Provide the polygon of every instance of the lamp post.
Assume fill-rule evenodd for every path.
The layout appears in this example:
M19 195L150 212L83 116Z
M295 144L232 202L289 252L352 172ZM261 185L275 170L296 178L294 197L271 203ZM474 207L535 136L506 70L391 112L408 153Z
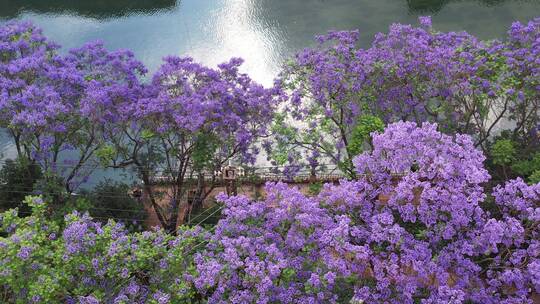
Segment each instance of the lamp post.
M232 166L226 166L222 171L223 177L222 175L226 188L227 194L230 195L237 195L237 187L236 182L238 170L236 167Z

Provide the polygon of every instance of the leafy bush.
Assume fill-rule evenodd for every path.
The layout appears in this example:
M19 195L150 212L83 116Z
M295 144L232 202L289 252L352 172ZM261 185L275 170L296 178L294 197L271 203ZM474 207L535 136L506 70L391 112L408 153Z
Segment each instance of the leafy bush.
M535 170L529 177L529 181L531 184L535 184L540 183L540 170Z
M27 197L26 202L33 209L33 215L23 218L19 218L15 209L0 214L0 230L9 233L8 237L0 238L0 289L3 303L168 303L189 302L193 297L193 293L184 277L192 270L193 264L192 254L204 239L204 233L200 228L188 229L181 229L175 238L161 230L130 233L121 224L110 221L104 225L94 221L86 214L73 213L66 216L63 230L56 222L47 220L46 214L47 204L40 197Z
M379 118L375 116L367 115L359 117L358 121L355 127L352 131L351 138L349 144L349 148L351 156L355 156L358 155L364 151L366 145L371 145L371 133L376 132L382 132L384 129L384 122Z
M493 176L493 180L499 183L511 179L519 177L525 180L533 182L535 172L540 171L540 152L538 152L538 144L529 145L526 140L513 140L508 132L502 132L502 134L493 140L493 142L490 146L489 156L487 160L487 165L490 171Z
M352 157L356 156L367 150L372 149L371 137L371 133L376 132L382 132L384 129L384 122L378 117L370 115L364 115L359 117L355 127L352 131L346 148L351 158L345 160L344 162L340 163L342 171L348 173L349 177L355 178L354 167L352 163Z
M21 215L29 214L30 210L27 205L22 203L25 197L33 191L35 182L41 178L42 174L39 165L31 164L27 159L18 158L20 159L13 160L7 159L0 170L0 210L5 210L18 207L20 208Z
M516 160L516 150L512 141L508 139L501 139L496 141L493 145L491 149L491 154L494 164L499 165L509 165Z
M110 180L106 180L101 182L90 192L82 196L88 201L90 215L95 219L105 223L108 219L112 219L122 223L130 231L142 231L144 228L144 222L147 218L148 214L141 199L137 199L132 196L133 189L128 184L117 182Z

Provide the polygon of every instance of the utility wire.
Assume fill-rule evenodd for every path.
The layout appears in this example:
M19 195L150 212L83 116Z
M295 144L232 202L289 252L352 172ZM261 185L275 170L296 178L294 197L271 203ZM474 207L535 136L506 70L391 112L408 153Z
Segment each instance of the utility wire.
M141 223L145 221L147 219L140 219L121 217L117 217L113 216L109 217L97 216L91 216L92 219L101 219L105 220L112 219L117 220L123 222L136 222ZM192 226L198 226L200 225L217 213L223 209L224 209L224 206L221 206L215 210L197 223ZM17 214L26 215L33 215L33 213L28 211L17 211ZM203 214L199 214L195 219L201 216Z
M99 164L90 164L84 163L86 164L79 165L78 168L83 168L88 167L93 169L116 170L129 170L128 167L117 168L109 167L104 167ZM247 170L273 169L284 169L290 166L265 166L249 167L248 165ZM76 164L61 164L55 163L57 164L51 164L47 166L49 167L72 168L78 167ZM159 164L155 166L165 171L178 174L179 170L169 170L170 168L165 165L159 165ZM338 167L334 165L322 165L318 167L325 167L326 170L334 169L338 169ZM11 159L0 159L0 164L4 164L9 163ZM311 167L307 165L300 165L291 167L298 167L302 168L311 169ZM32 165L40 167L40 163L36 163ZM149 172L152 171L156 171L151 169L144 170ZM16 163L16 161L12 159L11 163Z
M104 211L115 211L126 212L137 213L148 214L152 212L152 211L136 209L131 209L111 208L91 207L87 209L89 210ZM211 210L212 207L206 209L191 220L193 221L202 216L209 210ZM13 192L27 194L32 194L31 192L17 191L5 191L8 192ZM220 207L219 210L220 210L224 207ZM194 225L198 225L200 224L196 224ZM203 221L206 220L205 218ZM113 218L115 217L110 217ZM123 218L126 219L128 218ZM136 220L139 221L141 220Z
M223 208L224 210L225 205L221 205L223 206L218 207L214 212L207 217L202 220L198 223L193 226L197 226L199 225L203 222L207 220L209 218L214 214L217 212L222 210ZM210 207L205 210L192 219L187 224L191 225L191 221L193 221L198 218L202 216L204 213L205 212L211 209L213 207Z
M105 220L112 219L117 220L123 222L136 222L141 223L145 221L145 219L123 218L125 217L105 217L95 216L91 216L92 219L101 219ZM27 215L33 215L33 213L31 212L22 211L18 211L18 214Z
M34 195L55 194L60 194L58 193L51 192L35 191L24 191L10 190L6 190L4 191L0 191L0 193L14 193L23 194ZM127 198L127 197L135 199L131 196L127 194L125 195L120 195L116 193L118 195L97 195L98 197L107 198ZM88 195L78 193L76 194L71 194L71 196L82 197L84 197ZM89 192L88 197L94 196L90 193ZM101 192L104 193L115 193L113 192Z

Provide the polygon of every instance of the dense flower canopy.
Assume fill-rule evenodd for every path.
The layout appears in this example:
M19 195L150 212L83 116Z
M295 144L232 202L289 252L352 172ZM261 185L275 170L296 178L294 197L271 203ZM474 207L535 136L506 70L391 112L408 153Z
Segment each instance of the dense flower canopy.
M219 139L228 144L222 144L220 148L229 150L219 152L227 155L236 150L242 151L252 162L254 155L248 154L252 142L259 136L266 134L266 127L271 121L277 102L276 96L280 93L278 88L272 89L267 89L253 81L248 75L238 72L243 60L235 57L229 61L219 65L217 69L209 68L195 62L190 58L168 57L154 76L149 89L151 93L148 98L143 98L135 104L134 117L144 122L144 126L156 133L164 134L177 132L184 141L195 140L189 138L205 134Z
M1 125L10 132L17 148L18 157L24 157L41 164L45 171L51 171L64 177L67 190L73 190L89 175L96 166L91 163L94 152L102 146L103 131L99 126L105 123L115 122L121 117L112 105L122 102L123 108L137 99L137 94L140 90L138 76L146 72L142 64L133 58L133 53L126 51L108 52L101 43L92 43L70 51L65 57L58 53L59 47L47 40L39 29L28 23L19 23L11 22L1 28L3 48L2 52L0 88L2 92L0 101Z
M108 51L101 42L89 43L64 55L31 23L9 22L0 28L0 126L8 131L17 148L18 156L41 166L49 183L59 178L68 195L96 168L132 168L141 180L144 193L164 229L130 233L121 222L98 223L85 213L73 212L60 219L49 218L52 203L70 203L59 196L28 196L25 201L33 210L26 218L16 208L0 213L0 301L27 303L400 303L480 303L533 304L540 293L540 184L506 174L515 159L514 142L529 153L519 166L539 165L540 19L513 24L506 40L483 42L466 33L443 33L433 30L430 18L422 17L419 26L393 24L387 34L378 34L369 49L358 48L359 31L337 31L318 37L318 47L302 51L287 65L273 87L265 88L240 71L242 59L234 58L211 69L189 58L167 57L158 71L145 80L146 68L128 50ZM319 167L333 162L350 178L323 185L321 191L312 196L283 183L267 183L264 198L255 201L245 196L217 196L223 218L212 229L179 227L180 203L190 196L186 213L189 225L191 212L222 181L220 171L226 164L254 165L262 138L275 140L262 143L278 165L307 161L313 173ZM500 165L505 181L491 189L490 176L483 164ZM153 188L162 177L170 188L160 193Z
M343 253L357 251L360 255L363 248L352 246L343 247L349 238L348 220L344 218L337 223L315 198L307 198L297 190L288 188L285 184L267 185L268 198L263 202L251 202L247 197L233 197L225 199L226 207L223 213L225 217L218 225L208 246L209 251L195 256L199 272L194 281L195 287L207 294L211 302L258 303L296 303L335 302L337 297L334 291L336 272L343 274L349 271L345 266Z
M206 251L195 257L200 275L194 278L195 286L216 302L254 303L313 303L344 302L351 299L366 303L457 303L468 301L475 303L526 303L537 288L536 269L538 258L535 236L538 232L537 212L540 185L528 186L519 179L494 190L495 203L501 208L501 214L494 214L482 207L488 200L481 185L490 179L482 164L484 157L473 145L471 138L465 135L448 136L440 133L432 123L418 127L413 123L396 123L388 126L383 134L373 136L374 149L357 157L354 162L361 175L357 181L343 181L338 185L327 185L317 198L308 197L282 184L267 186L268 196L264 201L251 202L245 197L226 198L225 218L219 223Z
M48 41L43 35L41 31L29 23L18 23L10 22L1 28L0 36L2 43L0 67L1 73L0 87L1 91L0 111L2 116L2 126L10 129L20 141L27 140L36 133L48 140L52 136L66 132L66 127L62 120L70 120L70 116L76 111L76 104L80 96L77 87L82 81L75 69L56 53L58 46Z
M300 51L283 70L279 78L290 92L288 105L281 114L284 118L276 122L277 134L275 142L267 144L267 149L274 152L273 158L277 163L294 165L306 160L306 151L308 156L315 155L320 164L340 165L350 161L356 154L356 150L351 148L352 136L365 115L375 115L387 123L403 120L419 123L426 121L438 123L441 131L448 134L458 133L471 135L475 145L486 152L491 138L502 130L507 129L512 132L512 138L524 144L538 146L537 128L539 124L539 96L538 71L540 19L535 19L526 24L517 22L512 25L505 40L483 42L464 32L439 32L432 28L430 17L421 17L419 26L392 24L387 33L378 33L369 49L358 45L359 31L337 31L318 37L318 46Z
M130 105L140 98L142 88L139 78L147 73L146 69L142 63L136 59L131 51L123 50L110 52L105 47L103 43L99 42L89 43L77 49L71 49L65 59L76 67L80 74L86 81L84 89L84 96L81 101L80 108L81 115L90 118L92 123L99 124L106 124L116 123L122 120L129 120L131 109Z
M46 204L40 197L26 199L35 211L32 217L19 218L14 210L1 214L0 223L5 237L0 238L1 285L11 298L30 302L129 303L172 303L204 300L216 303L422 303L532 303L532 297L540 291L538 274L540 262L539 224L540 184L528 185L518 178L496 187L488 197L481 186L490 178L482 164L483 156L467 135L448 136L438 132L435 124L416 125L407 121L389 125L384 133L373 135L373 151L363 153L354 160L360 178L327 185L318 196L309 196L282 183L266 185L266 198L255 202L244 196L218 197L224 202L223 217L211 231L195 228L190 230L180 229L175 237L161 231L128 233L121 224L110 222L103 226L92 221L87 215L73 214L66 216L63 228L45 219ZM40 282L48 282L46 290Z
M29 23L9 22L1 28L0 36L2 43L0 67L0 126L7 129L17 148L17 157L40 165L45 173L46 183L53 184L60 182L67 193L75 191L97 167L121 169L132 168L148 188L156 176L161 175L172 180L174 187L169 207L162 210L157 207L155 195L146 188L162 224L174 231L179 210L178 203L186 193L184 179L214 174L229 162L248 165L254 163L258 152L255 142L267 134L275 109L284 96L278 82L273 88L266 88L256 83L246 74L239 71L242 59L234 58L213 69L195 62L190 58L167 57L159 70L146 82L143 77L148 72L129 50L108 51L102 42L89 43L61 55L58 51L59 47L47 40L39 29ZM201 202L208 194L201 184L197 196Z

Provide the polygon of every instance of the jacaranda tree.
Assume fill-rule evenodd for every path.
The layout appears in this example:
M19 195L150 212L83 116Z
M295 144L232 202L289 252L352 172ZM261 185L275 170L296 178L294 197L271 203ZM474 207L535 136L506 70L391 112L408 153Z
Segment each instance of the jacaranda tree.
M57 53L58 46L46 39L40 30L29 23L19 23L11 22L1 27L0 36L2 43L0 66L1 72L0 88L1 92L0 110L2 127L11 135L20 159L29 159L31 164L39 163L45 173L54 173L64 168L60 164L60 156L63 152L72 148L73 140L80 121L77 111L78 105L83 89L83 81L76 69ZM65 186L70 189L68 181Z
M128 113L125 123L114 123L108 139L111 145L107 155L114 167L133 167L142 179L146 194L154 206L161 224L171 232L176 229L181 204L187 200L188 189L194 189L193 200L188 206L187 218L193 207L198 207L220 181L219 171L230 162L237 164L253 164L258 150L254 144L262 136L266 134L267 127L272 121L274 110L281 95L279 87L268 89L254 82L247 75L237 71L243 60L235 59L219 65L217 69L208 68L188 58L169 57L165 59L165 63L154 75L151 83L145 86L142 96L135 102L128 105L118 104L121 108L115 111ZM160 197L152 187L158 176L166 180L168 188ZM163 206L159 200L166 202Z
M391 25L388 33L376 35L372 47L365 49L357 47L359 32L334 32L318 37L319 46L299 52L285 68L279 78L290 92L288 105L276 121L276 139L266 145L276 162L294 164L306 158L305 154L319 159L319 164L349 164L357 151L351 148L351 139L355 129L367 117L377 117L385 123L404 120L420 123L426 121L437 122L443 132L448 134L459 133L473 135L474 144L487 153L490 139L498 132L504 129L511 129L514 139L538 147L537 133L539 109L538 65L540 22L537 18L527 24L514 23L506 40L483 42L466 33L446 33L433 30L429 17L421 17L421 27L397 24ZM344 166L343 171L350 173L354 171L352 166Z
M29 23L20 23L10 22L1 28L0 37L2 44L0 67L1 73L0 89L2 93L0 102L1 124L10 134L14 142L19 158L30 160L30 164L39 164L45 175L60 181L67 192L75 190L92 172L99 164L96 160L96 153L104 148L104 122L113 122L120 118L107 111L109 106L121 98L134 102L138 99L133 92L138 88L138 76L146 72L142 64L134 59L132 53L127 51L108 52L101 43L93 43L71 51L66 56L58 55L58 47L46 39L40 30Z

